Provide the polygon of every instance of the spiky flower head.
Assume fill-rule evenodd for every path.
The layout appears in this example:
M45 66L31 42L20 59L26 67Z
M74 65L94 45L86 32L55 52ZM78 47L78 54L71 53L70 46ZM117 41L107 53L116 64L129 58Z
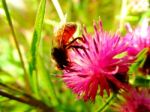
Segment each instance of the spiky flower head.
M130 90L130 92L126 93L123 94L124 99L125 99L123 103L115 109L117 110L115 111L120 112L150 112L150 96L148 90L143 89L145 90L143 90L134 89Z
M124 38L129 45L128 49L128 53L131 55L136 55L145 48L149 48L150 46L150 27L148 26L148 22L149 20L148 19L144 19L141 25L134 29L135 30L133 30L128 23L127 28L128 31Z
M126 42L127 42L129 46L128 45L128 50L127 50L129 55L132 57L138 58L136 57L145 47L147 50L147 55L145 61L145 63L144 63L142 68L140 68L143 72L145 74L150 74L150 27L148 25L149 19L146 19L146 17L143 21L141 26L139 26L133 30L132 29L128 24L127 30L128 28L128 33L126 34L124 38Z
M124 89L128 88L127 81L127 75L126 73L130 64L131 60L127 57L126 52L128 44L124 43L122 38L117 34L113 34L113 35L103 30L102 26L102 22L100 20L99 25L99 31L97 28L96 24L94 23L95 34L93 35L87 33L86 28L84 29L83 40L82 42L77 42L77 46L82 46L82 48L75 48L72 50L68 52L69 57L71 64L71 66L65 68L64 72L63 79L66 83L68 87L72 89L74 93L78 94L79 96L83 96L84 100L86 101L90 99L90 100L94 101L96 96L97 92L102 96L104 95L104 91L106 91L108 95L110 95L110 91L117 92L120 88ZM123 54L120 57L119 54Z

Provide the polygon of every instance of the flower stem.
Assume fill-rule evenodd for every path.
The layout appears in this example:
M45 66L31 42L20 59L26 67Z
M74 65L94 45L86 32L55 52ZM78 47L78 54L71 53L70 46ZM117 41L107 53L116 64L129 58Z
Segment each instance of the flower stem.
M64 15L60 5L58 1L59 0L52 0L52 2L56 10L61 21L64 21L65 16Z
M27 87L29 87L29 82L26 69L25 67L25 63L23 59L23 56L22 56L18 41L17 40L13 26L13 25L9 12L6 1L4 0L2 0L2 2L5 12L8 22L12 32L13 38L14 41L17 48L18 53L21 61L22 67L24 71L24 74L25 78L24 78L26 85L26 89L29 90L31 90Z
M126 17L128 13L127 2L127 0L122 0L121 12L120 17L120 24L119 28L121 32L124 26L124 22Z
M103 111L111 102L111 101L118 95L114 93L107 101L103 106L99 108L96 112L103 112Z
M42 110L44 111L42 112L54 112L53 108L48 106L39 100L36 99L28 95L26 95L18 97L15 96L10 94L10 93L5 92L0 90L0 94L1 96L9 98L9 99L18 101L22 103L23 103L33 106Z

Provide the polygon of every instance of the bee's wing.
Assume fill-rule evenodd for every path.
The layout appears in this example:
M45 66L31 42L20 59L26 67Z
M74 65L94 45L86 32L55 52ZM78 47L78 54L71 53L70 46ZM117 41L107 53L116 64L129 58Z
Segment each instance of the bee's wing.
M65 24L62 36L61 44L64 45L66 45L69 40L73 35L75 32L77 27L76 24L66 23L68 24Z
M55 40L57 43L57 45L58 47L62 45L63 38L62 37L64 29L62 26L61 28L59 28L55 34Z
M73 35L75 32L77 27L76 24L72 23L67 23L65 24L58 29L58 31L57 31L55 36L58 44L58 46L63 46L67 44L69 40Z

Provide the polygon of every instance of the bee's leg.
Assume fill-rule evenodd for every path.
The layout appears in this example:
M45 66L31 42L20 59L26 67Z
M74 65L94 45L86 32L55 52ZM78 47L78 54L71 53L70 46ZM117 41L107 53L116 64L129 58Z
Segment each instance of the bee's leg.
M72 44L78 40L81 40L82 42L83 38L82 37L79 37L75 38L70 42L65 46L68 46Z
M70 42L66 45L64 46L67 48L71 48L69 47L73 45L72 44L78 40L84 41L83 40L83 38L82 37L78 37L76 38L75 38Z
M67 48L69 49L70 48L81 49L85 49L85 47L81 46L73 45L71 45Z

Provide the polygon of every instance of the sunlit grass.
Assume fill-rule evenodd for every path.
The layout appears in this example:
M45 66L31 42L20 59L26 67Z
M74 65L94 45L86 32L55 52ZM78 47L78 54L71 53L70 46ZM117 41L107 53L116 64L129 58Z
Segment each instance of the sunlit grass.
M93 25L93 21L97 21L101 19L103 23L104 29L112 32L116 32L123 36L127 32L125 27L129 22L133 27L133 28L141 24L145 19L149 20L150 16L150 10L148 7L149 2L145 0L145 6L140 5L136 6L135 3L132 7L130 0L99 0L101 1L95 0L38 0L14 0L3 0L0 3L0 71L0 111L8 112L36 112L40 111L49 112L53 111L60 112L100 112L104 111L108 112L112 112L110 105L116 103L113 96L109 97L105 94L103 98L97 95L94 103L90 101L85 102L72 92L65 84L61 78L63 74L61 70L58 70L54 61L51 56L52 48L55 47L55 34L56 27L60 26L66 22L72 22L77 23L78 27L77 31L75 34L76 38L82 36L83 26L86 26L88 32L94 32ZM138 56L137 63L135 63L130 67L129 74L134 74L129 76L129 82L134 86L139 87L150 88L150 81L149 76L141 76L138 70L138 68L144 61L145 56L148 51L143 50ZM128 55L127 53L117 55L116 59ZM136 72L140 76L134 77ZM134 9L139 6L138 11Z

